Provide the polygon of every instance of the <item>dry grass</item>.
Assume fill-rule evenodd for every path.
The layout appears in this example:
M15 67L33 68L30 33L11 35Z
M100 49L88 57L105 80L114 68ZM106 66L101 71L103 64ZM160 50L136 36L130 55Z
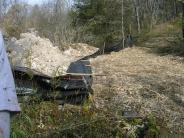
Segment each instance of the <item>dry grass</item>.
M184 131L184 85L183 87L184 79L184 64L175 59L174 61L172 56L159 56L148 52L148 49L144 48L138 48L136 47L131 49L129 48L120 52L116 53L112 53L109 55L103 55L91 60L94 73L102 73L108 76L101 78L94 78L95 83L93 87L95 91L95 100L97 107L102 108L110 108L117 111L132 110L136 112L141 116L145 116L149 114L153 114L159 118L161 125L167 125L167 127L177 131ZM104 88L105 85L108 88Z
M143 46L142 43L143 45L145 41L148 41L153 38L155 41L155 37L156 39L157 37L159 42L160 39L159 38L168 39L173 39L173 35L175 39L176 37L181 36L182 36L181 21L182 23L181 18L176 18L178 19L173 19L172 21L160 24L157 25L153 27L153 29L149 32L143 32L140 34L139 35L137 41L136 39L136 44L139 46Z
M154 114L159 120L160 125L165 126L173 131L184 132L184 69L184 61L183 57L177 57L176 54L170 53L164 54L164 56L157 50L163 49L169 47L167 46L178 47L180 43L175 43L179 35L181 34L179 21L178 19L171 22L172 23L167 23L156 26L150 33L146 34L144 39L137 43L139 47L129 48L126 49L117 53L112 53L109 55L103 55L91 60L92 65L94 73L99 73L106 74L106 77L98 77L94 78L94 83L93 88L95 92L94 98L96 103L99 108L104 108L106 107L119 112L130 110L137 113L141 116L146 116L150 114Z

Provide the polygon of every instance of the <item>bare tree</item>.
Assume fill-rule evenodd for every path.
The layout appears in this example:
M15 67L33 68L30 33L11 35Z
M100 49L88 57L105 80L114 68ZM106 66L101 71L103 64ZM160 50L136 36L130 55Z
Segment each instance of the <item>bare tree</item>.
M135 8L136 15L137 25L137 29L139 34L141 31L140 20L140 16L139 11L140 13L139 8L140 10L139 5L139 0L134 0Z
M184 0L182 2L183 17L182 20L182 25L183 37L184 39Z
M126 46L124 45L125 43L124 44L125 38L124 25L124 0L122 0L122 32L123 44L123 48Z
M0 21L2 19L4 15L7 11L11 3L11 0L0 0Z

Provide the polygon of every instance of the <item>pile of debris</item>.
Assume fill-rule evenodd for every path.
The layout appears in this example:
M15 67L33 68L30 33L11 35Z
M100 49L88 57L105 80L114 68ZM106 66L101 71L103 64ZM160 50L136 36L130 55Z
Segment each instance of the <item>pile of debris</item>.
M61 51L58 47L53 45L51 41L48 39L39 37L36 32L33 32L29 33L24 33L20 35L20 39L18 40L14 38L13 38L8 42L7 46L7 50L13 66L26 67L37 70L38 71L49 76L58 76L64 74L67 70L70 64L86 56L96 52L98 49L94 47L92 47L86 44L81 44L83 43L69 45L67 50Z

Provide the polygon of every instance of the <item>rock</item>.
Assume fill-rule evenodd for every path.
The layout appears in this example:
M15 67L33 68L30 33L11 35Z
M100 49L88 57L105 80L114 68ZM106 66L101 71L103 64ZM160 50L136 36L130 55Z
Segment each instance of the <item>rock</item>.
M179 94L175 94L175 100L180 104L184 105L184 96Z
M30 31L30 33L22 33L19 40L12 38L9 43L8 41L7 49L8 53L13 65L15 66L26 67L37 70L38 71L42 73L46 74L50 76L58 76L64 74L67 70L72 61L73 62L74 62L86 56L96 52L99 49L90 46L86 44L73 44L69 45L67 49L65 51L61 51L58 47L53 46L52 42L48 39L39 37L36 32Z

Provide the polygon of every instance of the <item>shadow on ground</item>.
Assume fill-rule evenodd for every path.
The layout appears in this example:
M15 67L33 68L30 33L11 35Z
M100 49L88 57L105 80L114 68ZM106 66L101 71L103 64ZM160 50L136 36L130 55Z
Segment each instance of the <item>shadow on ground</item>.
M184 57L184 40L180 37L176 36L176 37L163 36L165 37L160 37L148 38L150 39L146 41L141 44L140 45L139 47L147 48L149 50L147 51L151 53L158 54L160 56L171 55L175 56L179 56Z
M146 99L153 98L157 93L166 97L167 97L173 102L178 105L182 107L184 107L184 102L180 96L183 96L183 89L180 84L184 83L184 79L182 77L176 76L170 77L172 76L168 76L165 78L163 78L157 75L147 75L145 76L136 76L134 77L136 81L139 81L142 85L147 86L149 87L145 88L147 87L144 87L140 90L142 94L141 95L142 97Z

